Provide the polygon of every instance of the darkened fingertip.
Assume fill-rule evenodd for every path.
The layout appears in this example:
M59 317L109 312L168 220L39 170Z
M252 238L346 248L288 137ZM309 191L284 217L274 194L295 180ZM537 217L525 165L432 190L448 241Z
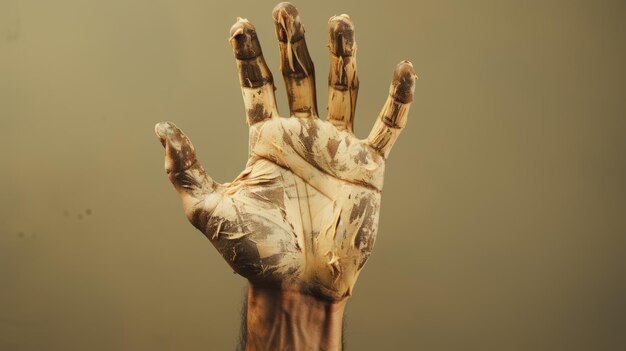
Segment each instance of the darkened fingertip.
M401 103L410 103L413 99L415 86L415 82L418 78L411 62L404 60L397 65L393 73L392 84L390 89L390 93L395 100Z
M297 9L294 5L289 2L281 2L275 6L272 13L273 13L274 18L275 20L277 15L280 11L284 11L286 12L290 15L294 17L294 18L299 16L299 13Z
M354 25L347 14L342 14L338 16L333 16L330 18L328 23L329 27L329 33L330 37L329 46L331 52L337 56L352 56L356 48L354 34Z
M262 54L261 48L254 25L246 19L238 18L236 23L230 28L230 41L236 58L244 60L255 58Z
M411 62L407 60L404 60L399 63L398 64L395 69L395 73L402 75L410 74L411 75L416 75L415 71Z
M280 41L285 42L289 41L292 43L304 38L304 28L301 22L297 8L292 4L288 2L281 2L273 9L272 14L275 23L277 36Z

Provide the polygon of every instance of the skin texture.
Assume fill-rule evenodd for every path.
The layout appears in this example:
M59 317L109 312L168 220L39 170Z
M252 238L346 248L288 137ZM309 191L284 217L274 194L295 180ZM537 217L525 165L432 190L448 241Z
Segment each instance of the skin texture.
M155 131L165 150L165 166L168 176L181 198L186 216L213 244L233 270L250 281L248 305L248 349L340 349L341 330L340 316L362 268L372 251L377 233L385 161L400 132L405 127L417 77L410 62L402 60L394 70L388 98L368 138L360 140L352 132L359 83L356 71L356 44L353 23L348 15L332 16L329 21L330 72L329 77L329 114L325 121L318 117L313 63L307 49L303 27L297 9L289 3L280 3L273 12L281 59L280 69L285 82L290 112L289 118L279 116L276 108L273 77L265 62L255 28L249 21L239 18L230 30L230 40L238 68L249 133L249 158L245 169L230 183L218 184L209 177L197 160L195 150L187 137L171 121L156 124ZM294 334L294 329L308 332Z
M244 350L342 350L342 322L347 299L331 302L319 299L313 296L289 290L268 289L251 283L248 292L248 297L246 325L246 333Z

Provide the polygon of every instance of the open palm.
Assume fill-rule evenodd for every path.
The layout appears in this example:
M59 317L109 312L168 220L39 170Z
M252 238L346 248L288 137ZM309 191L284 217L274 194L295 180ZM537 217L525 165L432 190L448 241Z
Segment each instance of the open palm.
M372 251L377 230L385 160L392 146L405 124L416 78L412 65L407 61L401 62L395 69L389 96L368 139L362 140L355 137L352 130L358 87L356 71L356 47L353 24L347 15L334 16L329 20L331 65L329 77L329 106L327 120L318 119L313 65L306 46L304 30L295 6L282 2L273 11L281 57L281 68L288 94L290 118L279 117L276 107L272 74L265 63L254 26L245 19L238 19L231 30L231 41L238 67L249 130L249 158L245 169L232 183L220 184L213 181L198 162L191 142L174 124L167 122L157 124L155 130L166 151L166 171L181 197L186 215L194 226L204 233L236 272L257 284L275 285L283 289L295 289L331 300L337 300L350 294L360 270Z

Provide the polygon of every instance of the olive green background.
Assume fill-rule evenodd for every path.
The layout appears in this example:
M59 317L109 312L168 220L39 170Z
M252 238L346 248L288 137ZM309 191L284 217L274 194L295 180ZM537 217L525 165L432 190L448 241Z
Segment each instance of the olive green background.
M375 251L362 273L348 308L348 350L611 350L626 349L626 186L626 73L625 1L427 1L297 1L306 28L308 45L316 65L320 111L327 105L327 20L332 14L349 13L356 24L361 88L356 120L357 136L366 137L385 99L393 68L401 59L411 59L420 78L407 127L394 149L388 163L378 239ZM152 132L156 121L172 120L190 136L207 171L220 183L234 179L246 162L247 133L236 70L227 34L238 15L256 24L268 63L275 73L280 112L287 111L271 14L275 2L259 1L0 0L0 350L234 350L246 281L232 272L206 239L185 220L178 198L163 171L163 150Z

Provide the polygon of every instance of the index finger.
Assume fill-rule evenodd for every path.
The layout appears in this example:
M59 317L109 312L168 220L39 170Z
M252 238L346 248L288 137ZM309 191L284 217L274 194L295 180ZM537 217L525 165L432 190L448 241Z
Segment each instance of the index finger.
M268 119L277 114L274 90L273 77L264 59L260 44L257 35L255 27L246 19L238 18L236 23L231 27L230 34L230 41L237 64L248 125L252 125L258 122Z

